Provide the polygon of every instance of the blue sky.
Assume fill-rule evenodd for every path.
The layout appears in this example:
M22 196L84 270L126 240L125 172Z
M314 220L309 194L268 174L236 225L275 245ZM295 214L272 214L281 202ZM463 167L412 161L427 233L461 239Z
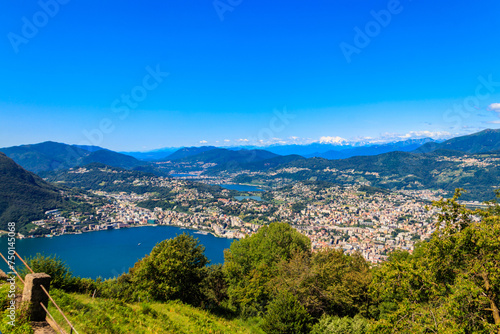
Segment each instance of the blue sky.
M500 119L500 25L498 21L500 2L489 0L479 2L406 0L402 1L321 0L299 1L222 0L192 1L112 1L42 0L38 2L3 1L0 8L0 147L39 142L49 140L79 144L93 144L117 150L148 150L163 147L284 143L305 143L319 141L381 141L427 136L441 138L499 127Z

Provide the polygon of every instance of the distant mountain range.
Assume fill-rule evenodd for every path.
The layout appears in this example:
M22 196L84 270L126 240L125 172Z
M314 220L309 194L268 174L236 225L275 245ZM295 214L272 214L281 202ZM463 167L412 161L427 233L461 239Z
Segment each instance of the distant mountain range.
M307 145L294 145L268 146L265 150L254 147L238 148L240 147L218 148L213 146L189 147L177 149L169 148L146 152L139 152L119 153L96 146L69 145L62 143L51 142L2 148L0 150L26 169L36 173L70 168L95 162L103 163L110 166L131 169L140 169L155 172L151 167L154 161L180 161L191 162L198 161L208 163L227 164L228 160L238 164L253 162L272 158L279 155L286 156L290 155L308 158L317 157L333 160L344 159L355 156L371 156L396 151L406 152L427 153L439 149L455 150L470 153L477 153L500 150L500 131L488 129L471 135L453 138L443 142L437 142L430 138L415 139L383 144L359 146L315 143Z
M290 145L252 146L222 147L207 146L197 147L185 147L178 149L168 148L146 152L120 152L142 160L148 161L159 160L175 160L200 153L217 148L235 151L244 150L264 150L279 155L300 155L304 157L321 157L329 159L338 159L358 155L374 155L397 150L402 151L411 151L428 142L439 142L429 138L423 138L380 144L362 143L352 144L342 144L344 145L325 143L315 143L304 145L300 145L296 144Z
M319 157L333 160L349 158L355 156L369 156L381 154L395 151L408 152L416 150L424 144L438 144L430 138L424 138L422 139L414 139L398 142L375 145L364 146L349 148L345 148L341 150L332 150L322 153L318 153L307 155L305 157Z
M425 143L435 141L431 138L423 138L419 139L409 139L409 140L378 144L367 143L363 144L359 143L355 144L345 144L341 145L337 144L321 143L314 143L306 145L276 145L265 147L264 149L277 154L284 155L296 154L307 158L316 157L320 157L328 159L342 159L358 155L374 155L398 150L401 151L411 151L419 147Z
M312 178L340 183L356 180L361 182L368 181L372 185L384 188L421 187L448 189L457 186L474 189L476 199L479 192L487 189L491 194L491 187L497 185L500 178L497 174L496 163L486 163L485 167L464 167L457 163L450 163L449 159L459 161L462 155L476 155L482 160L486 152L496 156L500 150L500 130L489 129L474 134L453 138L443 142L433 142L428 138L378 145L355 147L343 146L341 150L327 150L313 155L303 154L308 150L316 150L328 148L329 144L313 144L302 147L293 147L296 151L302 149L301 155L295 154L280 155L267 150L255 149L218 148L210 146L182 148L159 160L151 161L141 161L131 156L97 147L80 146L49 142L31 145L25 145L0 149L4 153L26 169L47 176L50 171L65 170L73 167L96 163L159 175L166 175L174 171L189 172L204 167L205 173L216 174L222 171L257 171L278 170L286 167L304 169L308 169L285 177L295 179L308 179ZM377 173L379 177L358 178L353 176L343 179L320 171L325 170L358 170L364 173ZM293 146L281 147L275 146L275 150L281 149L283 153Z
M214 148L192 155L186 153L184 157L176 159L171 159L177 152L167 158L169 160L173 160L185 162L194 162L215 163L219 165L222 165L230 163L237 164L255 162L273 158L279 155L263 150L239 150L235 151L221 148Z

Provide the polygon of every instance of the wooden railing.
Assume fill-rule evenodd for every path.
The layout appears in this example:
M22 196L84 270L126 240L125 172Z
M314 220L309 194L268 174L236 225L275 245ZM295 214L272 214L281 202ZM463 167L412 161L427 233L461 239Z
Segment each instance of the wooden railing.
M69 326L70 330L70 334L79 334L64 313L43 285L40 285L41 290L43 291L59 312L65 320ZM54 323L56 326L58 331L62 334L66 334L64 330L61 327L55 320L44 304L40 302L41 307L45 310L46 313ZM25 287L25 282L19 274L15 269L3 255L1 252L0 255L12 272L14 272ZM36 274L35 273L18 253L14 251L14 253L28 269L32 274Z

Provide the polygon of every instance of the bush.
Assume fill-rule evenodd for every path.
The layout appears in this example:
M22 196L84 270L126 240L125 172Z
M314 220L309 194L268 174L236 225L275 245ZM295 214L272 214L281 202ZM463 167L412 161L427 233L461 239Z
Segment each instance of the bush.
M28 258L26 261L31 268L36 273L45 273L51 276L51 287L68 291L73 291L77 282L75 276L74 278L65 262L56 256L44 256L37 252L36 256ZM26 274L30 274L29 269L24 266L18 271L23 278L24 278Z
M317 324L313 326L311 334L363 334L369 332L370 324L368 320L358 315L353 318L347 317L341 318L337 316L323 316Z

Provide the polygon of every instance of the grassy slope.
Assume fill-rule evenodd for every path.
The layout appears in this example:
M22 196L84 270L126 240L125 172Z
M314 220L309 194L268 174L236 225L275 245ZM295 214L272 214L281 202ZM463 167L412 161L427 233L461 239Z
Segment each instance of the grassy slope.
M89 296L78 294L69 294L54 290L51 294L80 334L132 333L136 334L147 333L263 333L256 324L246 323L240 320L229 320L215 316L205 311L174 301L163 303L146 303L128 304L113 300L97 298L93 299ZM59 324L69 333L69 327L52 304L49 310Z

